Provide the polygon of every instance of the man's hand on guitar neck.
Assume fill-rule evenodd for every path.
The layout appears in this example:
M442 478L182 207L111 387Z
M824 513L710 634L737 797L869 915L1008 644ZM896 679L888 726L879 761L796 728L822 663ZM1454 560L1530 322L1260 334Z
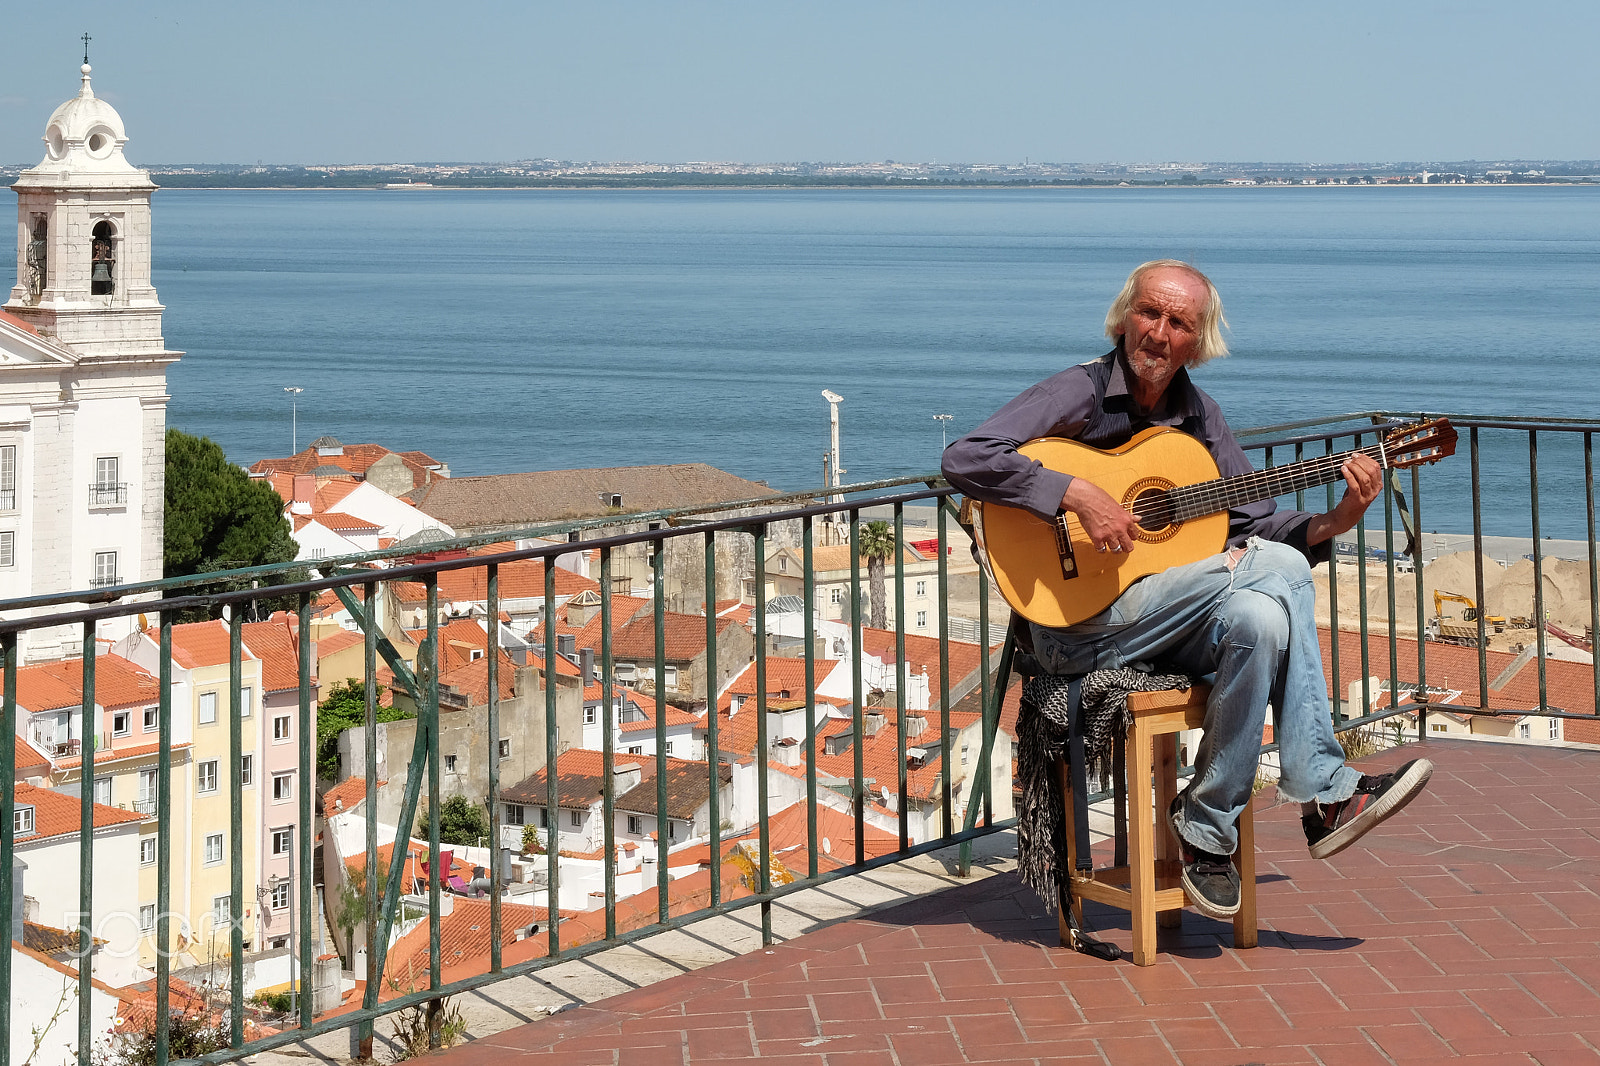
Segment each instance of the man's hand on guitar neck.
M1131 551L1136 543L1135 537L1139 527L1133 515L1105 491L1082 477L1073 477L1063 497L1062 508L1077 515L1091 541L1099 551Z
M1360 520L1366 509L1383 490L1383 470L1375 460L1363 453L1352 453L1341 469L1347 485L1346 491L1333 510L1313 517L1306 527L1306 541L1308 545L1319 544L1354 527Z

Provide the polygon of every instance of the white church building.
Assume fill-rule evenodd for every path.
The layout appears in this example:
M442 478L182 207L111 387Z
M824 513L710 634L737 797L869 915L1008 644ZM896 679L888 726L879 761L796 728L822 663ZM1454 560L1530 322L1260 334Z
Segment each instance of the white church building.
M56 109L45 126L45 157L12 185L18 197L16 284L0 311L0 600L133 583L162 577L167 367L182 355L167 349L162 336L162 310L151 280L151 195L157 186L124 158L125 129L118 111L92 93L89 65L84 64L79 93ZM75 632L43 631L25 635L21 653L28 662L71 654L81 645Z

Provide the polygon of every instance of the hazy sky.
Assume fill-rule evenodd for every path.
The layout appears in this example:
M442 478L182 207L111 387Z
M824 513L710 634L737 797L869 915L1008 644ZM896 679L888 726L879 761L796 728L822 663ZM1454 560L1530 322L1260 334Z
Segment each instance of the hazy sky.
M118 107L129 127L134 162L238 162L487 161L545 157L580 160L907 161L1354 161L1600 157L1600 67L1591 54L1600 33L1600 6L1590 2L1415 2L1384 0L994 4L809 0L803 3L545 2L207 3L10 4L0 16L8 51L0 72L0 161L31 163L42 157L43 121L76 87L82 32L90 32L96 91Z

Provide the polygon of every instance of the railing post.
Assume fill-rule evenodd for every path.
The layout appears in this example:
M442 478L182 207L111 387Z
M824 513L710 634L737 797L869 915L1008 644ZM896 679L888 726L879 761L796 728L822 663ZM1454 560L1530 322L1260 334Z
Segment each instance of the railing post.
M601 548L601 705L602 766L604 778L602 785L602 830L605 852L606 940L612 940L617 936L616 917L616 893L615 788L614 773L616 710L613 703L614 687L612 592L612 548Z
M490 563L486 568L486 613L487 651L486 680L488 692L487 723L488 794L487 799L490 832L489 845L488 879L490 887L490 970L498 974L502 968L501 847L501 805L499 801L500 779L498 752L500 739L499 676L500 639L499 564ZM587 684L586 678L580 681L580 702L582 685Z
M229 928L230 950L230 1044L235 1049L242 1048L244 1039L243 939L243 840L242 755L243 751L242 686L242 630L243 614L237 604L229 610L229 739L230 763L228 776L231 814L229 867L231 876ZM258 716L252 715L252 724L256 723Z
M757 836L759 852L759 879L758 892L764 897L761 906L762 943L764 947L772 945L772 935L770 899L764 898L770 893L772 885L768 771L769 752L768 729L765 562L765 525L757 525L750 528L754 543L755 599L756 735L755 767L757 786Z
M81 703L82 767L80 772L79 923L75 955L78 971L78 1066L90 1066L92 1047L92 1012L82 1007L91 1002L93 959L93 859L95 774L94 769L97 744L90 726L95 714L97 651L94 622L85 622L82 627L81 662L82 699ZM0 989L10 990L10 983L0 980ZM9 881L10 869L8 863L4 873ZM9 922L10 909L4 911Z
M899 839L899 849L902 853L910 849L909 830L906 719L907 709L906 688L908 681L905 644L905 587L903 502L894 504L893 544L895 557L894 587L895 601L896 679L897 824Z
M15 757L0 759L0 915L6 923L8 942L4 951L0 951L0 993L8 997L6 1008L9 1016L9 999L12 988L12 951L9 944L10 926L16 903L14 899L15 771ZM17 633L9 632L0 637L0 666L3 670L3 698L0 703L0 740L16 737L17 699ZM0 1042L0 1066L10 1066L10 1032Z

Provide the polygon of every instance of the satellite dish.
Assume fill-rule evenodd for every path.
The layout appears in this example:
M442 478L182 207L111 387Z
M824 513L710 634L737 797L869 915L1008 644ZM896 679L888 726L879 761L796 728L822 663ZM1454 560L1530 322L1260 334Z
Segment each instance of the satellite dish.
M826 837L822 839L821 844L822 849L825 854L831 854L831 841Z

